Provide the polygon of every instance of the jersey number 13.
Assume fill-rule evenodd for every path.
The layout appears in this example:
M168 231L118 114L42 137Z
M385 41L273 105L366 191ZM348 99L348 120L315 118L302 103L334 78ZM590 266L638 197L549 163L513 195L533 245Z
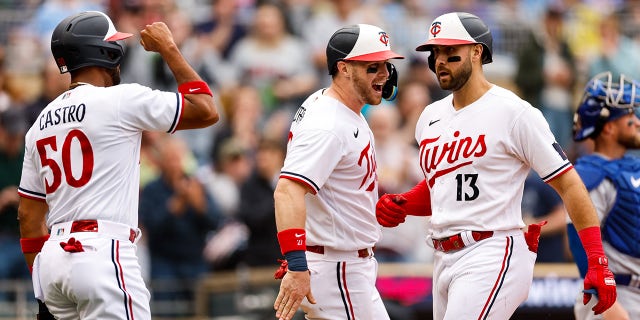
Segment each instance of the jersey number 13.
M476 199L479 194L479 190L476 183L477 182L478 174L457 174L456 177L457 186L456 199L458 201L472 201ZM464 193L464 200L463 197L463 191Z

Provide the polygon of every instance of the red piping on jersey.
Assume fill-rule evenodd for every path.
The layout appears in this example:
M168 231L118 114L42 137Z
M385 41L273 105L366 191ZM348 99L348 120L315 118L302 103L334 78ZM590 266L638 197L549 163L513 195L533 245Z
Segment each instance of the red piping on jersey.
M345 290L345 294L347 299L348 304L351 315L351 320L355 320L355 317L353 308L346 280L346 262L342 262L342 271L343 285Z
M504 280L512 251L512 247L511 243L512 241L512 237L506 237L506 241L505 252L502 263L502 266L491 292L487 299L483 308L477 320L486 319L490 309L490 304L492 305L496 298L499 290Z
M29 199L42 202L46 202L46 199L42 198L35 197L24 193L19 191L18 192L19 196Z
M172 134L176 132L178 127L183 113L184 107L184 95L182 94L180 94L181 99L180 101L180 105L177 107L179 108L178 113L178 118L177 118L175 126L171 132Z
M120 261L119 256L119 247L120 241L114 239L115 245L115 259L114 263L117 265L116 276L118 280L121 285L121 289L125 295L126 300L128 300L128 306L125 300L125 312L127 312L127 320L134 320L134 316L133 312L131 295L129 293L126 288L123 271Z
M547 180L543 182L548 183L552 181L558 177L559 177L567 172L574 167L572 166L574 165L570 165L562 171L556 175L552 177L548 180Z
M313 195L317 194L317 190L311 185L305 181L305 180L290 176L286 175L281 175L280 178L284 178L302 184L312 191Z

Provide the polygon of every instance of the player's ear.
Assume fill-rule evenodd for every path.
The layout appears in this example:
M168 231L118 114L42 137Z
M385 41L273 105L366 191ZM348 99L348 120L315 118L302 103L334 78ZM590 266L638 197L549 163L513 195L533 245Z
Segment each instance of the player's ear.
M343 74L346 78L348 78L350 77L350 73L351 71L349 65L346 61L341 60L337 62L337 68L338 72Z
M475 60L482 61L482 54L484 50L484 48L482 45L482 44L477 43L475 44L474 44L471 52L472 54L472 59Z

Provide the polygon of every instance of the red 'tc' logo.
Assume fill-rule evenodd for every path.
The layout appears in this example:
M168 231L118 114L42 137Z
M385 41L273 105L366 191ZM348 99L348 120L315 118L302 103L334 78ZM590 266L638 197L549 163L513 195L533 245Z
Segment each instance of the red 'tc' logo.
M386 46L390 45L389 44L389 37L386 32L379 32L380 38L379 40Z
M436 37L437 34L440 33L441 29L441 22L435 21L437 22L433 22L430 29L430 32L433 37Z

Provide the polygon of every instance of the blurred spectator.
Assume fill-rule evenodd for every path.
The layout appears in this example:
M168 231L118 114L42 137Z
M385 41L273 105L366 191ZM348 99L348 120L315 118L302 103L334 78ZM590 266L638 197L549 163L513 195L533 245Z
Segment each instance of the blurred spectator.
M396 193L405 190L418 183L423 176L418 164L418 149L413 147L412 143L399 137L398 127L399 123L399 110L391 106L380 105L370 108L367 119L375 139L376 162L380 194L389 193ZM424 253L431 250L427 247L405 239L424 239L426 234L426 219L422 217L407 217L407 222L393 228L382 228L382 237L376 245L376 258L381 262L416 262L430 255Z
M238 211L242 203L240 188L250 176L253 166L252 156L249 149L239 140L232 136L221 141L220 147L212 158L212 162L200 168L197 173L198 178L204 186L209 195L219 203L224 216L223 225L207 240L207 244L204 250L204 256L209 265L210 269L217 271L234 269L241 258L241 252L246 248L249 232L246 226L238 221Z
M44 0L35 13L28 26L29 30L37 37L44 48L48 48L50 44L51 36L54 29L60 21L72 14L84 11L104 11L103 1L93 0Z
M202 254L209 232L216 230L222 218L222 214L215 203L198 180L185 170L190 153L185 143L178 138L166 136L156 145L159 158L160 177L146 185L141 191L139 210L141 226L145 231L150 254L152 286L155 301L162 300L193 299L194 281L208 270Z
M403 190L407 189L407 185L411 186L416 184L421 180L419 176L415 176L410 168L416 167L418 162L411 162L418 153L418 149L413 148L413 144L400 138L398 130L400 117L397 109L392 106L381 105L370 108L367 116L367 120L375 138L375 144L377 171L380 194L391 193L398 193Z
M249 266L277 266L277 259L282 257L277 237L277 230L275 220L275 214L273 193L284 161L286 149L285 141L279 140L264 140L259 143L256 155L255 169L251 176L241 187L240 202L237 219L246 225L249 231L249 237L247 247L243 254L242 262Z
M270 114L274 109L283 109L293 113L316 85L317 78L310 59L308 48L302 39L297 38L288 32L285 27L285 18L283 12L277 5L266 3L257 7L249 35L241 40L232 50L230 59L235 71L235 83L255 87L259 90L266 113Z
M597 53L601 44L598 26L603 19L603 15L607 14L607 8L603 6L593 6L581 0L560 0L560 4L565 12L564 17L565 34L571 51L575 56L579 74L583 75L587 72L586 67L588 63Z
M432 102L430 95L430 90L428 86L422 82L413 80L401 83L400 83L397 97L395 102L400 116L398 131L400 135L400 140L408 143L416 148L418 147L415 138L415 130L418 119L426 106ZM421 172L418 174L419 178L422 174ZM414 163L418 163L417 159Z
M640 0L626 0L621 4L620 8L616 11L619 15L621 17L620 22L621 24L620 28L622 34L640 44Z
M236 215L240 202L240 187L247 179L251 173L253 163L249 151L246 147L240 140L233 138L227 138L221 142L221 145L217 153L212 157L212 161L208 164L200 167L197 173L198 178L204 186L208 194L215 199L226 218L231 218Z
M567 214L561 199L552 187L543 182L541 178L534 172L532 171L525 181L522 202L522 212L525 224L538 223L545 220L549 223L542 227L536 262L544 263L563 262L567 262L566 245L566 218Z
M602 72L611 71L615 78L622 73L634 79L640 79L640 56L636 53L640 52L640 45L622 34L620 28L620 22L618 14L612 14L601 20L599 27L601 43L599 54L590 61L587 76L589 79Z
M537 108L541 110L558 142L563 148L569 150L572 143L572 136L571 125L573 117L573 91L577 74L574 57L566 41L563 37L563 13L558 7L549 6L546 11L543 18L541 27L532 29L527 44L523 47L518 56L518 66L515 78L515 82L523 98Z
M226 99L223 108L227 117L218 129L217 137L220 142L232 137L240 141L246 148L252 152L256 149L262 133L264 122L266 118L260 94L257 88L246 85L242 85L233 89ZM214 158L217 153L222 143L216 143L213 147L213 151Z
M54 60L55 59L47 59L44 67L41 73L41 87L40 92L36 99L25 106L25 112L29 126L38 121L38 117L40 113L47 105L61 94L69 89L68 84L71 82L69 73L61 74Z
M428 10L425 1L417 0L403 0L399 1L384 1L380 6L380 15L384 18L385 30L392 36L391 41L395 51L411 59L422 58L424 56L415 50L416 44L423 43L427 37L428 33L427 27L433 19ZM398 61L394 63L401 77L403 77L410 66L406 61Z
M10 107L5 110L0 110L0 279L29 279L30 275L20 247L20 236L17 212L19 199L17 188L21 176L24 151L24 136L27 130L25 117L21 109ZM0 301L6 301L9 297L5 290L0 290Z
M145 131L142 135L140 157L140 189L143 189L148 183L157 179L160 174L160 164L163 160L158 153L157 144L165 137L166 133L160 132Z
M246 27L239 22L237 18L237 11L238 7L237 0L213 0L211 4L211 15L210 19L195 26L194 30L214 51L218 53L222 60L228 60L232 48L245 36L247 32Z
M6 110L10 107L12 100L9 94L6 90L6 81L5 56L5 48L0 45L0 112Z
M493 53L496 58L500 59L499 55L504 55L510 58L515 58L523 47L529 42L528 36L534 20L531 18L538 17L525 10L529 9L524 5L522 0L497 0L490 3L486 12L492 25L489 25L493 36Z

